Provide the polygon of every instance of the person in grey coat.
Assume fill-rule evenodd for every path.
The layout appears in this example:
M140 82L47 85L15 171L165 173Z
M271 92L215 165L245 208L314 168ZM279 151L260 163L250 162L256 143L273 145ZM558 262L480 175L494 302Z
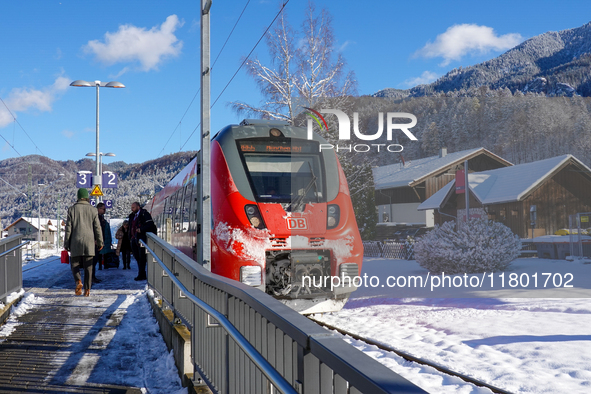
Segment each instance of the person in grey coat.
M83 286L81 280L80 269L84 268L84 296L89 296L92 282L93 260L95 253L95 244L98 250L102 249L103 245L103 238L97 210L90 205L88 190L85 188L80 188L77 194L78 201L72 206L68 210L64 239L64 248L69 251L71 256L70 260L71 268L76 284L75 295L81 295Z

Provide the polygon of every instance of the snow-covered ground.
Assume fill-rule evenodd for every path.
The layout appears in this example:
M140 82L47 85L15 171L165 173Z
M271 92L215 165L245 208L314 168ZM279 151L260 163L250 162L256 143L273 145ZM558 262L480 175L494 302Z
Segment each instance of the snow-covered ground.
M145 281L137 282L133 280L137 273L137 265L132 258L132 270L113 269L98 271L97 276L103 282L93 285L90 298L73 296L73 280L69 265L61 264L58 255L53 251L42 250L42 259L23 262L23 277L24 297L13 309L10 317L0 331L0 339L9 335L19 323L19 317L47 303L41 292L37 295L29 291L35 288L63 289L71 292L77 306L99 308L116 308L115 314L122 319L115 330L101 331L102 352L87 354L81 357L73 373L68 376L68 383L82 384L86 381L137 387L148 393L187 393L182 387L172 355L167 349L148 301ZM131 368L112 368L118 363L127 363ZM123 294L123 300L118 294Z
M489 294L508 295L494 286L480 294L464 287L432 292L437 298L420 298L408 287L409 297L401 298L391 288L364 286L357 290L342 311L315 317L320 320L444 366L514 393L591 393L591 304L587 298L484 298ZM114 339L138 335L135 330L140 329L153 333L158 331L157 323L150 313L145 284L132 281L137 271L112 270L99 271L98 276L106 280L92 288L98 291L132 290L124 303L126 324L121 324ZM445 375L431 368L407 362L397 356L349 338L344 339L430 393L490 393L490 391ZM169 376L170 387L149 387L153 380L125 375L116 379L156 392L182 392L176 370L160 336L147 335L150 341L142 350L148 360L155 360L143 365L142 376ZM25 288L38 287L60 287L61 277L70 280L69 266L61 264L57 255L49 255L38 261L24 262L23 275ZM362 274L379 277L383 284L389 275L427 275L425 271L413 261L366 258ZM572 272L589 277L591 265L533 258L515 260L511 272L532 272L532 266L542 272ZM2 332L18 322L16 317L38 304L31 295L27 294ZM105 356L110 359L120 357L115 353ZM97 371L112 376L115 371ZM462 298L468 294L480 298Z
M462 293L434 292L439 298L394 298L389 287L360 287L341 312L316 316L317 319L359 335L369 338L514 393L591 393L591 298L442 298L461 296ZM431 368L405 362L402 358L350 338L346 340L430 393L491 393L488 389L479 388L442 374ZM389 275L399 276L401 272L425 276L426 272L413 261L365 258L362 273L378 276L384 282ZM522 272L525 267L536 268L541 272L573 271L589 279L591 264L532 258L516 260L512 265L512 272ZM482 297L486 294L504 294L495 291L496 287L483 294L473 295Z

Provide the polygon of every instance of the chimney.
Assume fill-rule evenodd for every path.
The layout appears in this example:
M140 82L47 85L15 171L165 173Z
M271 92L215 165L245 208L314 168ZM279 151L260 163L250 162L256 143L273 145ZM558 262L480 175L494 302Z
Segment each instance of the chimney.
M445 147L441 147L440 150L439 157L442 158L446 156L447 154L447 148Z

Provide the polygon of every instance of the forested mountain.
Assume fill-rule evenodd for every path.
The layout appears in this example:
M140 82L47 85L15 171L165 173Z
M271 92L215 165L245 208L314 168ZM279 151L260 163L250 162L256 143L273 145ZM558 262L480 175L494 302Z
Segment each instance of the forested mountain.
M382 154L375 156L373 165L390 164L437 154L440 147L445 147L451 152L472 148L483 147L516 164L534 161L564 154L572 154L591 167L591 22L580 27L557 32L548 32L527 40L496 58L470 67L454 69L431 84L418 86L408 90L384 89L369 97L360 98L355 105L355 111L359 112L360 128L367 134L376 133L378 112L408 112L417 116L418 123L412 130L418 141L410 141L403 135L398 134L395 140L405 146L401 154ZM389 143L384 137L380 142Z
M41 207L41 217L57 218L58 203L61 217L65 217L65 211L76 199L76 175L78 171L95 171L95 162L89 159L61 161L55 161L43 156L32 155L24 157L13 158L0 161L0 196L1 194L0 217L3 228L22 216L38 216L39 203ZM165 185L195 156L197 152L180 152L138 164L127 164L120 161L109 164L103 163L103 171L113 171L119 176L118 189L103 189L106 198L114 201L114 207L106 213L114 218L121 218L130 213L130 204L135 201L145 202ZM65 174L61 178L58 174ZM46 186L37 186L42 183Z
M518 91L514 96L508 89L492 91L485 89L480 95L469 97L422 97L402 99L383 99L366 97L356 100L354 111L359 113L359 128L366 134L375 134L378 129L378 113L405 112L414 114L417 118L417 125L411 129L418 140L413 142L401 132L393 132L393 141L387 141L385 131L380 140L371 142L385 144L400 143L405 149L400 153L391 153L382 148L379 154L357 154L356 160L372 160L372 165L382 165L411 160L438 154L440 148L445 147L451 152L480 147L485 148L515 164L529 162L570 153L591 167L591 97L542 97L534 95L525 95Z
M414 97L455 91L461 95L471 90L484 86L494 90L508 88L513 94L517 91L543 94L547 96L565 96L580 95L586 97L591 96L591 22L580 27L556 32L548 32L527 40L496 58L470 67L454 69L431 84L418 86L407 90L385 89L373 94L377 97Z

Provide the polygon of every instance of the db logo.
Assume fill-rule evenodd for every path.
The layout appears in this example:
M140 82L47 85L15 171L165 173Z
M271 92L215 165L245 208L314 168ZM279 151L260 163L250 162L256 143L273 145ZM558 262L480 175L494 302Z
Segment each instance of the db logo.
M287 228L291 230L291 229L304 230L308 229L307 224L307 222L305 218L287 218L286 220L287 224Z

